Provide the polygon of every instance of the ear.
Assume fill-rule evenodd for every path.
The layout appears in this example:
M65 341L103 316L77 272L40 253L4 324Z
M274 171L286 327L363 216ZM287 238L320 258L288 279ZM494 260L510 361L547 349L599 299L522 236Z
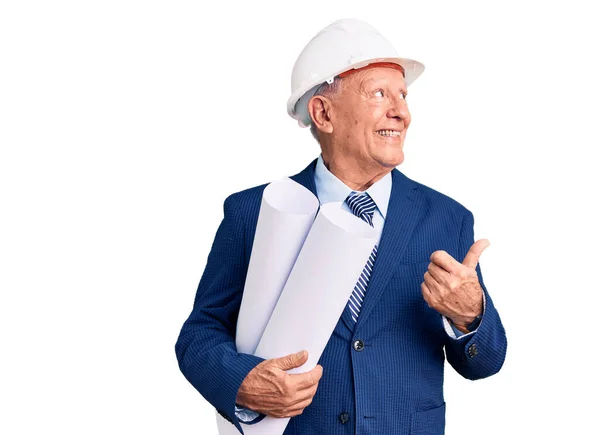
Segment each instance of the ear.
M322 132L331 134L333 131L333 126L331 122L331 100L324 96L318 95L311 98L308 103L308 112L317 129Z

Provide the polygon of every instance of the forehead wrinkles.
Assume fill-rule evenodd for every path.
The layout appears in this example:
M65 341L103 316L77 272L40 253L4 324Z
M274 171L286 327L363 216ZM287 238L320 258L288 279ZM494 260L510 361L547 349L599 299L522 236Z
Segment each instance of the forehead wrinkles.
M365 77L360 80L360 87L361 91L366 91L373 87L377 86L381 86L390 88L391 87L396 88L394 81L386 77L374 77ZM404 82L399 80L397 88L405 93L408 93Z

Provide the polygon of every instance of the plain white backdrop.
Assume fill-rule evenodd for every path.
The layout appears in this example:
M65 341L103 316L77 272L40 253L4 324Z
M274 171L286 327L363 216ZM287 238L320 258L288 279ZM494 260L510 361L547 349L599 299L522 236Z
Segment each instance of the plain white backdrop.
M190 309L228 194L297 173L319 154L318 144L285 113L292 66L301 49L316 32L336 19L349 17L367 20L393 43L400 54L424 62L426 72L410 87L408 100L413 119L405 144L405 162L398 168L411 178L453 197L475 213L475 236L492 241L480 260L485 283L502 317L508 336L508 354L502 371L489 379L471 382L446 367L447 434L598 433L598 242L599 69L597 46L600 34L589 2L504 1L500 2L387 1L217 2L101 1L5 1L0 4L0 353L0 434L216 434L214 410L180 374L173 346Z

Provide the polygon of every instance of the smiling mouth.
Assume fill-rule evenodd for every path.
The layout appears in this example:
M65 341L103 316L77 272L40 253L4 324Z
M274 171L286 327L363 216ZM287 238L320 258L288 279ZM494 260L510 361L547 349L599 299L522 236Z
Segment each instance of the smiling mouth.
M377 130L376 133L382 136L387 137L396 137L400 136L401 132L396 130Z

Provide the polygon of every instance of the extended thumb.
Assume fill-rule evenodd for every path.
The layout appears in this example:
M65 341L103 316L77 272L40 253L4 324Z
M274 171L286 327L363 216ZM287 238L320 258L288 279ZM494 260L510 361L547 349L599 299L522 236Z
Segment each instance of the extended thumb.
M484 250L490 245L489 239L480 239L474 243L470 248L465 257L462 264L468 267L475 269L479 261L479 258Z

